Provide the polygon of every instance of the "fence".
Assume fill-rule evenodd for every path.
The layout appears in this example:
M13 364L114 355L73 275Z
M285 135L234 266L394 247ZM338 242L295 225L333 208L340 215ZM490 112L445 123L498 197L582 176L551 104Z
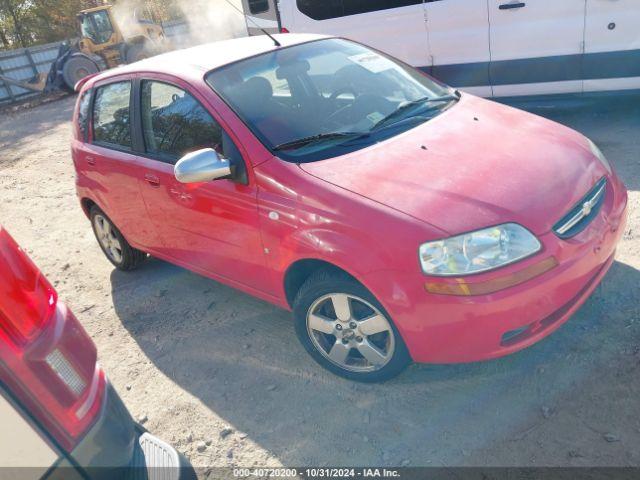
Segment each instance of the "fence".
M61 42L54 43L21 49L0 52L0 74L20 81L25 82L34 77L39 73L47 73L50 69L52 62L56 59ZM19 100L24 97L34 93L0 80L0 102L13 102Z
M0 51L0 74L22 82L27 82L40 73L48 74L54 60L56 59L61 42L7 51ZM37 93L19 87L0 80L0 104L15 102ZM173 21L163 24L164 30L167 37L177 39L189 34L189 24L183 21Z

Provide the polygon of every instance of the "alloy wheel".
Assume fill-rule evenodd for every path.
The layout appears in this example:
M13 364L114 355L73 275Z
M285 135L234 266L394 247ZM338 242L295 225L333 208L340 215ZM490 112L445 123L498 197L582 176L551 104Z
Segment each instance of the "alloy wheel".
M123 259L122 245L116 235L114 229L109 220L102 215L96 214L94 217L94 225L98 241L107 255L116 263L121 263Z
M367 372L379 370L387 364L393 356L395 345L395 336L389 320L375 307L363 299L353 295L341 293L333 293L321 297L312 304L307 313L307 331L315 347L326 359L344 369L353 372Z

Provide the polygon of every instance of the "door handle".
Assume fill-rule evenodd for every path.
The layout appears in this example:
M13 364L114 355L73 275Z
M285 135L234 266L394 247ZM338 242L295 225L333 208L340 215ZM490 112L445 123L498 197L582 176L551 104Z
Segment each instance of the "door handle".
M87 155L86 160L87 164L91 165L95 165L96 163L96 161L94 157L88 156Z
M526 6L526 3L522 2L518 2L520 3L511 3L503 4L499 5L499 9L502 10L518 9L522 8Z
M147 173L144 177L146 182L152 186L153 187L159 187L160 185L160 179L155 175Z

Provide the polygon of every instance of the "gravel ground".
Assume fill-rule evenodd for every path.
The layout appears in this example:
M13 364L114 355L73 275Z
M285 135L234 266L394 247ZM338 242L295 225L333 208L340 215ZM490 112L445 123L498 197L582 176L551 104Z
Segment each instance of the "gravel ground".
M565 326L543 342L508 358L483 363L452 366L415 365L394 381L380 385L364 385L347 382L323 371L306 355L294 335L290 314L216 282L154 259L132 274L115 271L102 254L75 197L69 142L73 98L67 98L32 109L0 113L0 220L48 276L95 340L101 363L132 413L152 432L176 445L197 466L407 465L558 466L640 466L640 198L640 100L622 101L615 109L605 102L535 109L590 136L601 146L629 187L631 216L613 267L593 296Z

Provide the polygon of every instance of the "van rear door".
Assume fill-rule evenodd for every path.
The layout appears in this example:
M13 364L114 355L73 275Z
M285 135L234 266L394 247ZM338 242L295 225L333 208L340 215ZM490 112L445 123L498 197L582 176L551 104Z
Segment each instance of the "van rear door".
M245 16L248 35L263 35L261 28L270 33L279 33L279 24L276 4L276 0L242 0L242 5Z

